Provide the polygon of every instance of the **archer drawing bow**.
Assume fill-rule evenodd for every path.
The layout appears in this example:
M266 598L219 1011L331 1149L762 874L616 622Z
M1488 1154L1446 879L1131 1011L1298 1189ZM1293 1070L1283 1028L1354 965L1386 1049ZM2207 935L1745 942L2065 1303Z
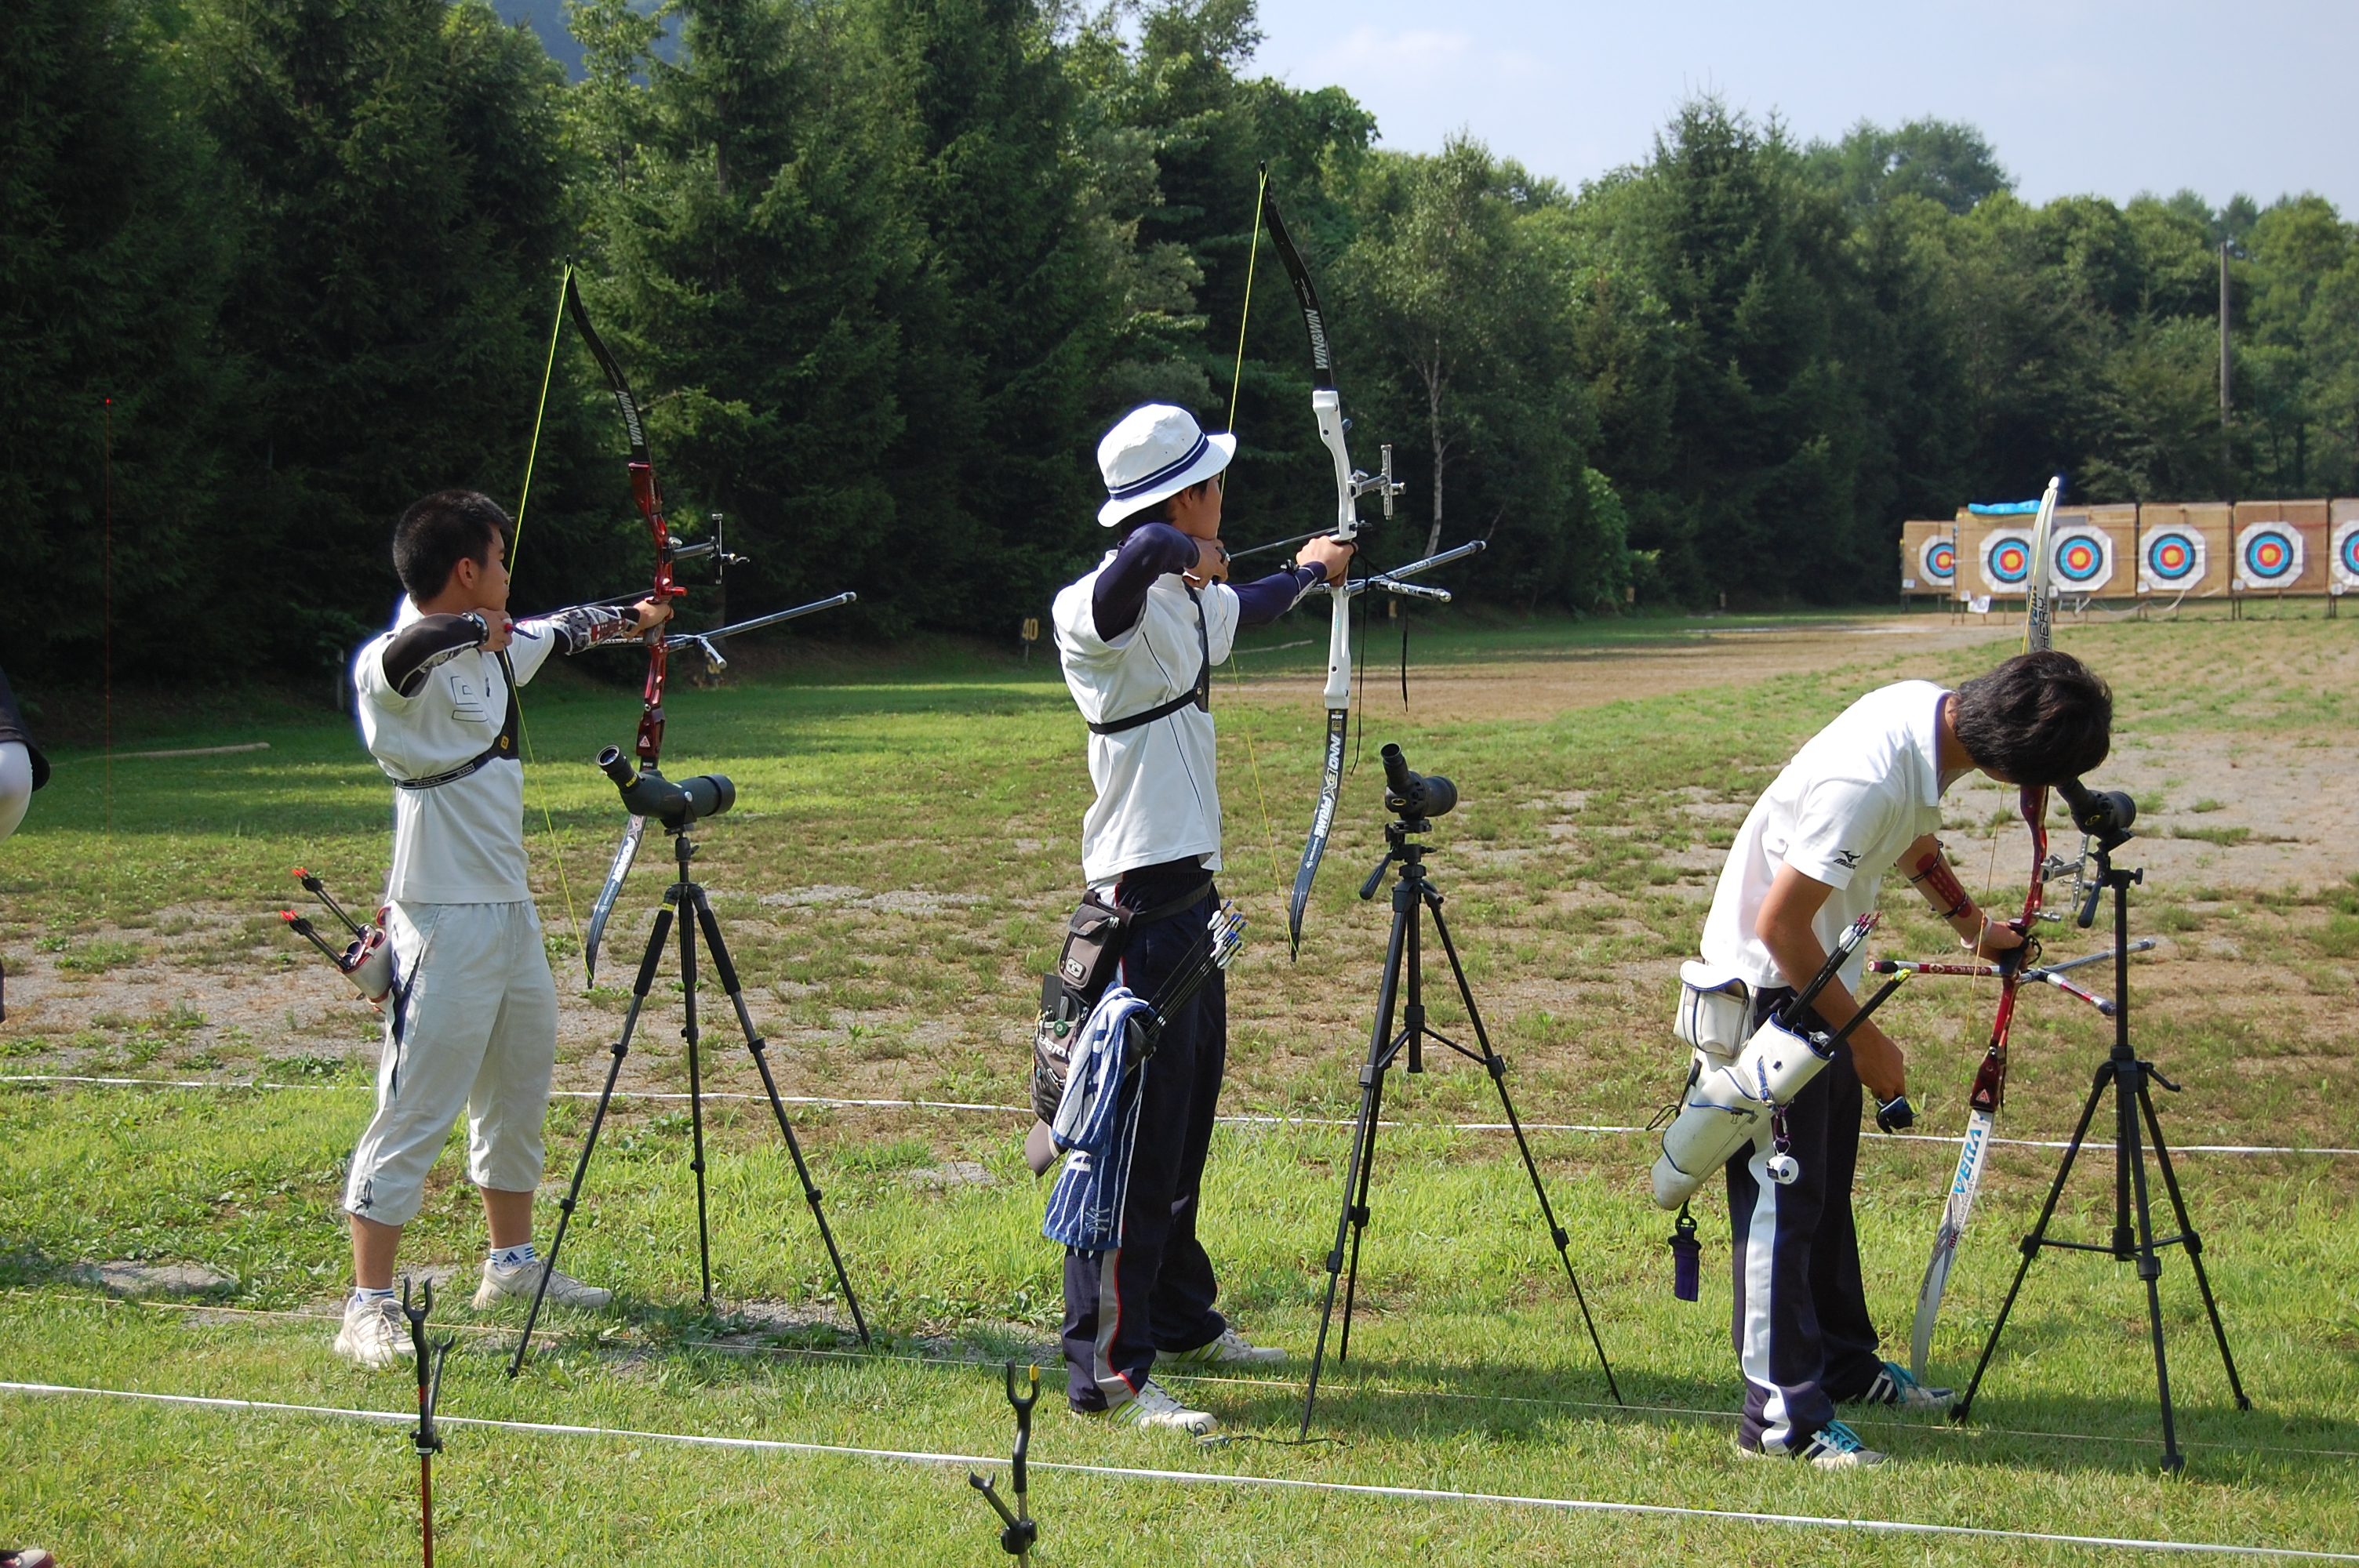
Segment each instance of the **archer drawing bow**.
M1272 243L1294 289L1309 336L1312 374L1311 406L1321 441L1331 456L1335 490L1335 521L1329 536L1342 543L1355 542L1359 527L1357 503L1364 494L1376 493L1387 518L1393 514L1395 499L1405 488L1392 479L1391 447L1385 447L1379 474L1371 476L1356 469L1350 457L1346 437L1348 426L1335 381L1326 319L1314 284L1275 202L1265 193L1261 206ZM1320 797L1288 900L1289 948L1299 956L1303 915L1330 834L1341 790L1351 696L1351 587L1332 592L1328 674L1323 694L1328 719Z
M1911 1331L1911 1372L1921 1380L1929 1376L1930 1343L1948 1280L1979 1189L2006 1086L2009 1033L2018 991L2027 970L2037 965L2039 948L2033 933L2040 915L2045 880L2057 870L2049 860L2047 822L2049 792L2043 785L2020 788L2017 807L2030 833L2030 869L2022 912L2008 925L2025 938L2023 946L2001 956L1995 967L2001 986L1990 1037L1969 1095L1969 1120L1919 1292ZM2049 652L2053 638L2052 523L2064 476L2056 474L2045 489L2035 521L2027 595L2024 653Z

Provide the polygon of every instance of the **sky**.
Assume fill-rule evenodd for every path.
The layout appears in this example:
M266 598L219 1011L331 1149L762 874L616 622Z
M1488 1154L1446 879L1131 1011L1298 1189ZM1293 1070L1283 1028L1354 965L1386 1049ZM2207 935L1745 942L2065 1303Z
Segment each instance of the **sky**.
M2262 201L2312 190L2359 217L2359 0L2244 0L2234 5L2027 0L1867 5L1850 0L1579 4L1530 0L1454 0L1446 5L1379 0L1259 0L1264 40L1253 69L1303 87L1340 84L1376 115L1384 146L1427 153L1461 130L1538 174L1575 184L1648 156L1654 135L1687 96L1708 92L1760 119L1776 113L1798 139L1835 138L1864 118L1887 125L1929 115L1980 128L2029 202L2086 193L2121 200L2190 188L2216 208L2240 190Z

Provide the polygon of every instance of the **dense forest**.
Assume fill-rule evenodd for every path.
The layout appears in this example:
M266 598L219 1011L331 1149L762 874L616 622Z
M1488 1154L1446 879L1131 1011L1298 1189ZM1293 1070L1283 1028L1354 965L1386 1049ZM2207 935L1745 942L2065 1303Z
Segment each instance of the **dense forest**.
M0 546L45 603L0 632L0 664L31 676L90 671L109 638L115 667L198 673L229 660L319 671L387 616L389 523L419 492L464 483L517 505L565 260L637 390L673 515L691 535L727 514L740 612L852 587L862 600L833 629L1009 631L1096 551L1094 437L1136 401L1175 399L1242 437L1226 535L1237 546L1315 524L1330 487L1307 406L1309 352L1282 273L1252 261L1260 165L1324 291L1357 455L1391 441L1408 494L1371 553L1388 563L1477 534L1495 547L1454 579L1464 594L1514 609L1848 600L1887 592L1898 522L2031 492L2057 468L2083 501L2311 495L2359 491L2359 233L2322 200L2066 199L2030 207L1973 128L1930 120L1808 145L1710 98L1677 107L1645 161L1572 190L1469 140L1426 157L1388 151L1346 85L1304 90L1254 74L1254 0L669 0L571 3L580 80L481 0L13 0L0 10L0 56L13 85L0 135L0 365L11 399L0 433ZM624 490L621 422L571 331L559 343L516 569L520 610L606 596L645 579L647 545ZM2218 256L2226 244L2234 334L2235 417L2223 442L2217 412Z

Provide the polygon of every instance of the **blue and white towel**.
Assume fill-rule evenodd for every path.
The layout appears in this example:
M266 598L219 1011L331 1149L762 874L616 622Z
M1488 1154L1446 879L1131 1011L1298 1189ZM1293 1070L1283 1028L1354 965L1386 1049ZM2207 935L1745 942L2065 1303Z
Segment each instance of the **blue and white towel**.
M1068 1081L1052 1129L1055 1143L1067 1155L1050 1193L1042 1234L1075 1249L1094 1250L1120 1247L1124 1202L1138 1122L1142 1074L1126 1074L1133 1026L1150 1013L1149 1004L1123 986L1107 990L1084 1023L1071 1054Z

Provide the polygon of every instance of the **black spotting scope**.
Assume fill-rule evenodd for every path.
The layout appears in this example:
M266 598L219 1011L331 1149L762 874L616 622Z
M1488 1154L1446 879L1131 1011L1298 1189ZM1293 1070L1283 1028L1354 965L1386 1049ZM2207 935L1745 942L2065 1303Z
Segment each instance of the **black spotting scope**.
M653 768L636 773L618 747L609 747L598 753L597 765L617 786L624 804L634 816L658 818L668 832L679 832L695 820L724 814L734 805L734 785L727 776L715 774L696 775L675 784Z
M2136 816L2136 806L2133 796L2123 791L2091 791L2078 778L2061 783L2056 788L2067 804L2076 827L2085 834L2104 843L2107 849L2116 848L2132 836L2129 830Z
M1404 819L1438 816L1452 811L1458 803L1458 789L1452 782L1443 775L1423 775L1409 770L1400 746L1388 742L1381 750L1386 783L1386 806Z

